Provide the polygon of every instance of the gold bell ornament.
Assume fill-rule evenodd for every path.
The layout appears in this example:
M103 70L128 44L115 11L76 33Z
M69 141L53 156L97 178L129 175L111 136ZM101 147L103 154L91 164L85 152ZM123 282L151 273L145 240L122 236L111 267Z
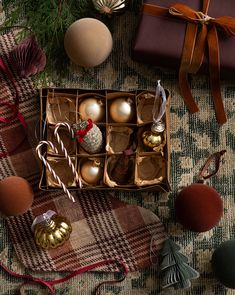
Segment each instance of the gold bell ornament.
M32 230L34 234L34 238L37 245L43 249L47 250L56 248L62 246L69 238L72 231L71 225L67 218L59 215L55 212L49 209L47 212L40 215L35 218L32 225Z
M163 143L164 139L165 122L162 119L165 113L166 109L166 94L164 89L160 84L160 80L158 80L158 84L156 90L155 98L152 115L153 113L153 123L150 130L144 131L142 135L142 140L144 145L148 148L152 149L159 146ZM159 111L158 109L159 101L161 98L161 106Z

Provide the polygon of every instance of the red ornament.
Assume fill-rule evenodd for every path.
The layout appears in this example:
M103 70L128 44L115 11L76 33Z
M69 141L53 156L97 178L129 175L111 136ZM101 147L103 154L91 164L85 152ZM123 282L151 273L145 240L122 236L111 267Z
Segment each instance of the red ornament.
M222 216L223 212L223 203L221 198L218 192L213 188L205 184L199 183L195 183L183 189L178 195L175 202L175 210L176 216L180 223L186 228L193 231L198 232L204 232L209 230L216 226L220 220Z
M175 211L177 220L186 228L189 230L197 232L204 232L209 230L216 226L220 220L222 216L223 212L223 202L221 198L219 193L212 187L206 184L202 183L194 183L182 189L177 196L175 202ZM212 154L208 159L199 175L202 179L207 179L216 174L219 168L220 158L226 151L222 151ZM206 172L213 159L215 162L215 167L214 171L206 175Z

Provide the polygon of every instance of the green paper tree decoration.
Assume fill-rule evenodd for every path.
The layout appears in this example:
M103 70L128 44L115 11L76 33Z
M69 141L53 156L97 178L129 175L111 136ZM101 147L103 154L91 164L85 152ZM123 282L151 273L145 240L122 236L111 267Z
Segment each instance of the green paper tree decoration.
M164 244L163 248L161 252L162 260L160 264L160 271L162 279L162 288L174 287L175 290L189 288L191 285L191 280L199 277L199 273L187 264L188 262L188 258L180 252L180 247L170 239L167 239Z

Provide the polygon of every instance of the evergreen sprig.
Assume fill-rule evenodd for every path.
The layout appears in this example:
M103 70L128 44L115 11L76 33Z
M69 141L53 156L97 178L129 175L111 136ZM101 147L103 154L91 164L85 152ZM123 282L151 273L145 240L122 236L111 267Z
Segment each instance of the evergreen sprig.
M61 77L65 71L68 59L65 53L63 42L65 33L68 27L75 21L84 17L93 17L101 20L106 23L111 21L104 15L99 14L95 9L92 0L3 0L3 7L7 16L6 21L2 26L13 26L20 25L28 27L35 35L40 46L45 50L47 58L47 63L46 72L50 74L57 71ZM141 0L133 0L129 2L129 9L133 11L139 11ZM21 38L28 34L27 30L21 33Z
M63 73L68 60L64 50L63 42L65 33L67 29L74 21L83 17L97 17L91 0L72 0L68 1L62 0L61 1L55 0L4 0L3 7L7 15L6 21L3 26L12 26L19 25L28 26L35 35L40 46L45 49L47 57L47 71L51 72L57 70L61 73ZM20 35L24 37L24 34Z

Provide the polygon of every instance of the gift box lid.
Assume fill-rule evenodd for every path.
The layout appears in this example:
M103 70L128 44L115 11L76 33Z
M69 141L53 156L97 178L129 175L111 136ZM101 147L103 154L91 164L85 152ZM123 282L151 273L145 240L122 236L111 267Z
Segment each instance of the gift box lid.
M134 42L133 53L133 59L154 65L174 69L179 69L181 58L185 35L186 25L186 21L177 18L170 15L168 16L155 16L145 13L143 13L140 18L139 26L138 26ZM220 60L221 68L221 77L230 78L235 69L235 61L234 57L235 41L235 37L229 37L219 31L218 33L219 41ZM210 3L208 11L208 15L212 17L227 16L235 17L235 7L233 4L232 0L228 1L212 0ZM201 11L203 1L199 0L183 0L178 2L187 5L197 11ZM177 2L170 0L147 0L143 3L152 4L168 8ZM205 54L204 60L200 72L207 72L207 54Z

